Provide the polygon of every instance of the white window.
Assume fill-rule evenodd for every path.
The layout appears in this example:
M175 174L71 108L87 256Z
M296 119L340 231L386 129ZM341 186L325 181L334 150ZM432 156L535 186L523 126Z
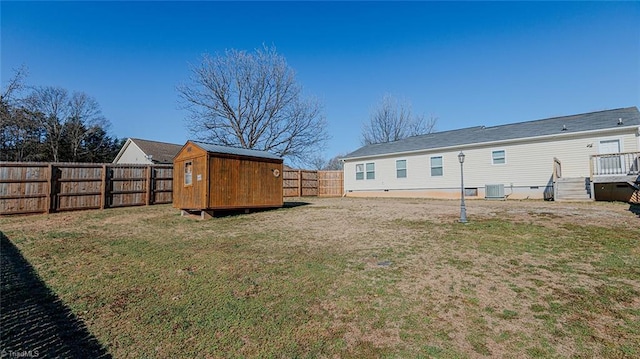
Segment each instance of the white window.
M441 156L437 156L435 157L431 157L430 160L431 176L443 176L443 163L442 158Z
M363 180L364 178L364 164L356 164L356 180Z
M405 178L407 177L407 173L406 160L396 160L396 170L397 178Z
M185 162L184 173L184 185L187 186L192 185L192 168L193 166L192 161L187 161L189 162Z
M493 151L492 152L492 163L493 165L500 164L505 164L506 162L506 155L505 150L495 150Z
M375 164L373 163L366 163L366 179L368 180L372 179L371 180L375 179Z

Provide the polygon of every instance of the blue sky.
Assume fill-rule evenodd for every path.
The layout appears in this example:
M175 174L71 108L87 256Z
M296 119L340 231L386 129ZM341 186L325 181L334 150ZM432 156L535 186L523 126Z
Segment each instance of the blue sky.
M324 155L328 158L360 148L360 128L385 93L410 102L415 113L438 117L437 131L480 125L486 126L623 107L640 106L640 2L210 2L0 2L1 19L1 77L3 86L14 70L23 64L29 68L28 84L38 86L60 86L72 91L84 91L97 99L111 124L111 135L183 143L189 138L186 123L187 113L179 109L176 86L188 81L190 64L198 64L202 53L223 53L226 48L250 50L272 44L295 71L306 94L321 99L332 138Z

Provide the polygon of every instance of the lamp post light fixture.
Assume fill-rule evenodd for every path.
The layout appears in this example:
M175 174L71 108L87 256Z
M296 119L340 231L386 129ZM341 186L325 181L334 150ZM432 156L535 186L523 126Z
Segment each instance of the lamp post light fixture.
M467 223L466 209L465 202L464 181L463 165L465 158L465 154L461 151L458 155L458 159L460 163L461 169L461 200L460 217L459 222L462 223Z

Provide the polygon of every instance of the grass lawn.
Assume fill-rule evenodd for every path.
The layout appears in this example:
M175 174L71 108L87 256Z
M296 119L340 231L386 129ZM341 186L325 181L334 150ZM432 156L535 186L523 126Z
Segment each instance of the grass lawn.
M467 201L470 225L457 224L458 202L411 199L304 199L308 204L269 211L221 217L203 221L179 216L179 211L164 205L157 206L0 218L0 228L45 283L115 358L165 357L307 357L348 358L391 357L395 358L556 357L632 358L640 356L640 218L628 210L630 205L617 203L561 203L534 201ZM3 288L10 285L3 277Z

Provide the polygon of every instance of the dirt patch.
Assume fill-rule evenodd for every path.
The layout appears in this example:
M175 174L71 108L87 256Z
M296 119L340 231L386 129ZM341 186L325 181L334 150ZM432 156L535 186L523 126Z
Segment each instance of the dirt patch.
M462 238L457 241L442 240L452 231L440 225L457 225L460 207L457 201L406 199L356 199L344 198L312 200L310 205L293 213L281 212L282 220L295 225L301 234L290 239L289 246L325 246L359 254L350 263L357 269L339 285L344 288L359 280L373 276L371 272L383 270L379 264L402 272L390 287L412 304L407 309L417 316L425 315L429 318L431 334L445 333L443 339L432 338L432 344L439 348L453 347L458 352L471 357L508 357L530 341L521 338L535 338L525 352L566 357L578 354L587 347L606 356L598 344L577 341L570 333L579 330L586 319L597 316L592 328L584 329L598 341L616 343L617 339L610 330L620 324L620 319L611 316L586 313L578 318L568 314L551 314L554 305L562 306L571 305L573 298L559 295L575 288L585 288L581 298L593 294L594 289L609 281L588 261L582 261L571 252L560 250L556 252L532 254L526 251L501 255L476 250ZM624 203L564 203L533 201L471 201L466 205L470 223L504 219L512 223L539 226L564 233L563 228L590 226L636 231L640 222ZM348 345L361 341L370 341L375 346L395 345L398 337L390 333L402 324L402 320L394 321L389 327L373 330L354 326L346 313L342 319L346 321ZM349 313L351 306L344 305L333 310ZM640 282L634 280L631 286L640 291ZM597 260L600 253L593 253L593 261ZM523 239L537 235L524 233ZM512 250L505 244L505 251Z

